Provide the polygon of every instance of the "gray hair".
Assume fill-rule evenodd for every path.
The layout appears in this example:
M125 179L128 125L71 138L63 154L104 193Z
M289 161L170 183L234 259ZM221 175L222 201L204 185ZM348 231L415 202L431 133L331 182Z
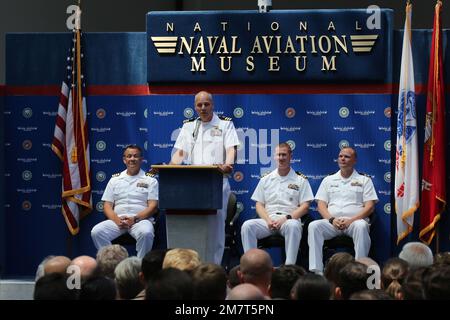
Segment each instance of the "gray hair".
M433 264L433 254L430 248L426 245L420 242L409 242L404 245L398 257L408 262L410 268L426 267Z
M141 270L141 266L142 262L140 258L134 256L125 259L120 262L117 266L114 271L117 290L121 299L133 299L138 293L144 289L144 287L139 278L139 274Z

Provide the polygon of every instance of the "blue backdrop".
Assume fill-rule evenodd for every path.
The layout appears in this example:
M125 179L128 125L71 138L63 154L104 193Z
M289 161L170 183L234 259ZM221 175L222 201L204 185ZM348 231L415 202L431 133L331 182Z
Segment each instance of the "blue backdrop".
M95 255L95 249L90 238L90 231L93 225L104 219L99 200L110 175L123 169L121 150L126 144L135 143L145 146L146 165L168 161L178 129L185 118L191 116L193 109L193 94L141 95L142 96L104 94L88 96L93 196L95 210L82 221L80 234L75 237L70 236L60 211L60 164L50 149L58 100L56 91L48 91L43 95L31 95L34 85L54 85L58 88L64 69L65 54L70 44L71 34L9 34L7 38L7 94L3 111L5 128L4 156L5 232L5 272L7 276L32 276L39 262L48 254L78 255L83 254ZM249 199L261 173L272 166L270 155L275 142L288 140L295 146L293 167L307 175L315 192L323 176L337 170L335 159L340 146L348 142L358 150L358 169L372 176L380 201L377 206L377 218L373 234L378 262L382 262L399 249L393 244L395 225L390 214L392 160L391 141L395 123L396 95L389 92L373 94L350 94L328 93L325 88L312 94L272 94L265 92L250 94L215 94L216 111L233 117L242 143L238 156L239 163L231 182L243 212L241 223L254 214L254 204ZM114 34L86 34L86 77L89 85L128 85L145 84L145 33ZM417 85L425 83L428 60L429 31L416 31L414 35ZM418 102L420 134L423 127L424 96L419 94ZM442 234L448 235L448 217L444 214L441 226ZM394 75L398 70L399 53L397 49L391 54L394 61ZM441 250L449 250L448 236L442 236ZM395 48L401 41L401 36L395 35ZM48 47L64 49L48 50Z

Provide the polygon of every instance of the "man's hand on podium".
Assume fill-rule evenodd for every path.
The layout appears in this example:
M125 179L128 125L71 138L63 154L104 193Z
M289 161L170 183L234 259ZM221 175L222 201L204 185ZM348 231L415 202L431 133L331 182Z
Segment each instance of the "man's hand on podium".
M233 170L233 165L229 164L221 164L217 165L220 171L225 174L231 173Z

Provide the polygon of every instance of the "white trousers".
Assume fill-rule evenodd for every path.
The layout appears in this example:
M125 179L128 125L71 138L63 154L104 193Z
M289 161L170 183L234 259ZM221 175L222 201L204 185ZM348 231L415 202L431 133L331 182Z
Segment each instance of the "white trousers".
M274 233L279 232L285 239L285 247L286 257L285 264L296 264L302 233L302 225L300 220L294 219L287 220L281 227L279 231L273 231L269 229L265 220L258 218L260 219L251 219L244 222L241 229L241 236L244 252L246 252L250 249L257 248L257 240L267 237Z
M346 230L339 230L336 228L325 219L322 219L313 221L309 224L308 231L309 259L309 270L313 272L323 272L323 245L325 240L328 240L340 235L347 235L352 238L355 246L355 259L368 256L369 248L370 250L371 241L369 233L369 225L366 221L362 219L354 221Z
M123 234L129 232L132 237L136 239L136 249L138 258L143 258L147 252L149 252L152 248L154 237L154 228L152 222L147 219L138 222L132 225L131 229L121 229L111 220L106 220L95 225L91 231L91 236L97 250L105 246L111 245L111 241Z
M208 235L207 252L207 256L204 262L208 262L216 264L221 265L225 244L225 222L227 213L227 209L228 201L231 191L228 179L223 179L223 190L222 197L223 205L221 209L216 211L218 212L214 215L208 215Z

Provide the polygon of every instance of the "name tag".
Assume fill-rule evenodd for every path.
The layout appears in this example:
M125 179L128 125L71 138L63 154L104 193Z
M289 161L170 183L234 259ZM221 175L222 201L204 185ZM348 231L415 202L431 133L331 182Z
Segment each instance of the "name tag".
M363 186L361 185L363 184L358 181L352 181L351 184L351 186Z
M213 137L216 136L222 136L222 130L216 127L216 128L211 129L210 133L212 137L213 135Z
M299 186L296 184L290 184L289 183L288 188L291 189L298 191L299 190Z
M137 183L137 187L147 188L150 186L146 183L144 183L140 182L142 183Z

